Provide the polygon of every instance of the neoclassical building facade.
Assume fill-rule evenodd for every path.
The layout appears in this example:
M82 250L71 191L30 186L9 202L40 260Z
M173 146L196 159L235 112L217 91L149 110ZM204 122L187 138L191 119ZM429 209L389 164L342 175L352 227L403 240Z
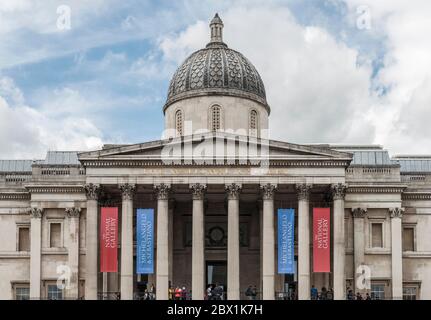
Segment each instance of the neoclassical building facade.
M174 74L163 110L166 128L162 139L138 144L106 145L100 150L85 152L49 151L43 160L0 160L0 299L113 299L135 299L141 297L145 287L154 284L156 299L168 299L168 286L185 287L191 299L204 299L207 285L213 283L223 284L226 299L245 299L244 292L249 285L256 286L260 299L296 298L309 300L311 287L333 289L334 299L345 299L348 289L380 299L431 299L431 156L390 156L387 150L375 145L302 145L268 139L267 133L270 110L263 82L255 67L240 53L229 48L222 40L223 23L217 14L210 23L211 39L206 47L190 55ZM154 273L136 274L136 212L137 208L153 208L155 213L154 244ZM119 211L117 272L100 272L100 212L102 207L116 207ZM281 208L293 208L295 213L294 246L295 270L294 274L280 274L277 267L278 245L276 212ZM313 271L313 208L330 208L330 271L321 273Z

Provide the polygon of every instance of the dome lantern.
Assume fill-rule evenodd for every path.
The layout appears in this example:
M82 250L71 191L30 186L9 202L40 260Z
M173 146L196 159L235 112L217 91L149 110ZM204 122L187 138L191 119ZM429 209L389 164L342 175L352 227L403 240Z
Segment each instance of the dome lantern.
M210 24L211 38L210 43L208 43L207 47L214 45L221 45L226 46L223 41L223 29L224 25L221 19L218 14L217 12Z

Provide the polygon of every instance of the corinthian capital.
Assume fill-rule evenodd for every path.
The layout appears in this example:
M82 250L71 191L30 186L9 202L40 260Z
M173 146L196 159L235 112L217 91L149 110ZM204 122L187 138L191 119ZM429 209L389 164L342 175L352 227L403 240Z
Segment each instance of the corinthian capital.
M32 219L33 218L40 218L38 219L42 218L43 212L43 208L33 207L29 210L29 213Z
M84 187L86 194L88 200L98 200L101 190L101 188L99 184L95 184L91 183L90 184L86 184Z
M274 184L268 183L264 185L261 185L260 187L262 192L262 196L263 200L273 200L274 198L275 192L277 188L278 187Z
M356 218L365 218L367 211L367 210L368 209L364 208L356 207L358 208L353 208L351 209L353 217Z
M311 184L296 184L296 188L298 199L299 200L309 200L310 193L312 186Z
M169 195L170 191L170 186L166 184L162 183L160 184L158 184L154 185L154 189L156 193L158 201L159 200L168 200Z
M191 193L192 191L192 196L194 200L202 200L204 197L207 187L205 184L196 183L191 185L190 184Z
M65 211L66 216L69 218L79 218L81 212L81 208L66 208Z
M124 183L126 184L121 184L120 183L119 188L121 191L123 200L132 200L136 190L136 185L134 184Z
M339 184L335 184L331 185L331 189L333 200L344 200L347 188L347 186L346 184L338 183Z
M241 191L242 187L238 184L232 183L233 184L226 185L225 188L226 193L229 200L235 200L239 199L239 195Z
M397 207L395 208L390 208L389 210L391 219L392 218L402 218L403 214L405 210L404 208Z

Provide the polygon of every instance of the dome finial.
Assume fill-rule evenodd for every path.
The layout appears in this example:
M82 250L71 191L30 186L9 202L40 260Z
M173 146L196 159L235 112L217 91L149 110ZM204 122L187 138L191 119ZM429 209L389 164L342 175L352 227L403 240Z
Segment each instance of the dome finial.
M217 12L214 17L211 21L210 23L211 37L210 43L223 43L223 28L224 26L222 21Z

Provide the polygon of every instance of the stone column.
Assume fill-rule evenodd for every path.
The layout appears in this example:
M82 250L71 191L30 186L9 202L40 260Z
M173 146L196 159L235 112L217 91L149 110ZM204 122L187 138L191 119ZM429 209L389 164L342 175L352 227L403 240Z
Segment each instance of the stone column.
M227 296L229 300L240 300L240 278L239 273L240 271L239 266L240 262L239 233L239 196L241 189L240 185L234 183L225 186L228 200L228 234L227 277L228 287Z
M174 232L174 227L173 229L174 219L175 201L176 200L173 199L169 200L168 213L168 244L168 249L169 271L169 282L173 285L173 251L174 244L173 246L174 240L173 234Z
M392 265L392 299L397 300L401 300L403 297L403 291L402 258L402 216L404 212L404 208L391 208L389 209L391 220L391 243Z
M30 245L30 299L41 299L41 221L43 213L43 209L34 207L30 209L31 221L31 225L30 230L31 234Z
M296 187L298 198L298 300L310 300L311 293L310 282L310 230L309 207L309 199L310 191L312 186L307 184L297 184Z
M69 287L66 291L67 298L72 299L78 299L79 297L78 291L79 285L79 224L80 218L81 208L65 208L65 214L68 219L69 225L69 231L68 235L69 239L68 244L68 265L70 269L71 273Z
M156 272L156 296L157 300L168 300L169 278L169 252L168 248L169 238L169 228L168 205L170 186L162 183L154 186L157 196L157 239Z
M276 188L276 184L268 184L260 186L263 193L263 217L262 221L263 227L263 256L262 277L263 275L262 284L262 296L263 300L274 300L275 296L274 288L275 272L275 266L274 262L275 256L275 242L274 219L274 196Z
M206 189L206 185L197 183L190 186L192 192L193 200L192 227L192 300L204 300L205 280L205 259L204 255L205 245L204 212L204 198Z
M259 299L262 299L263 283L263 203L262 199L257 201L257 206L259 213L259 238L260 242L259 243L260 263L259 284L259 293L260 291Z
M365 244L364 223L364 219L367 213L367 209L358 207L359 208L352 208L353 221L354 227L354 275L355 273L354 279L354 283L355 293L359 292L362 294L366 291L364 290L365 286L358 288L358 282L357 284L358 279L362 274L360 267L365 264ZM360 273L357 272L360 271Z
M346 288L345 287L345 227L344 201L347 185L340 183L331 186L333 198L333 227L334 231L333 240L333 273L334 277L333 282L334 300L344 300Z
M85 288L85 300L97 300L98 288L97 284L98 282L98 214L98 199L100 192L100 185L90 183L90 184L85 185L85 189L87 198L86 219L86 265Z
M136 184L120 184L119 187L122 193L122 210L121 233L121 285L120 289L121 295L121 300L133 300L133 199L136 188Z

